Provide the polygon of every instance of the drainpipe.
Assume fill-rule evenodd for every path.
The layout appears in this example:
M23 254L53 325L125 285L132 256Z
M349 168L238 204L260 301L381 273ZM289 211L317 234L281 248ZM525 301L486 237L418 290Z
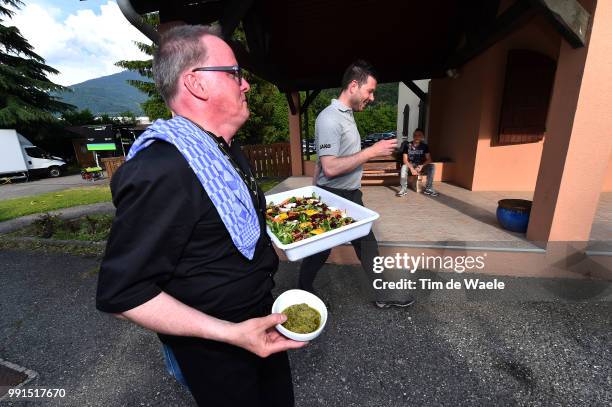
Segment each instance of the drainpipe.
M159 34L155 28L149 24L145 22L142 18L134 9L132 5L130 0L117 0L117 3L121 11L127 20L135 27L147 37L155 44L159 44Z

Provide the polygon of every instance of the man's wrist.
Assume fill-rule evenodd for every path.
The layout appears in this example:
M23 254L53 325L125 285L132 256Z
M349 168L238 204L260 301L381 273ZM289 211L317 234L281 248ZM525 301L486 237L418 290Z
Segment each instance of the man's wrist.
M201 327L199 336L204 339L212 340L220 342L230 343L232 344L237 341L236 333L234 328L236 324L231 322L212 317L207 315L205 320L201 321L200 326Z
M378 155L374 146L372 146L368 148L364 150L363 150L367 159L366 161L368 161L374 158Z

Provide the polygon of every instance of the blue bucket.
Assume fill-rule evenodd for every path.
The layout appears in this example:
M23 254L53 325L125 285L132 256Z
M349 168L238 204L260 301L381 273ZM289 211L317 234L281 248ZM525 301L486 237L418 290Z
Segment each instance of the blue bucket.
M512 232L525 233L527 230L531 209L532 201L519 199L503 199L498 202L498 207L496 213L498 221L503 228Z

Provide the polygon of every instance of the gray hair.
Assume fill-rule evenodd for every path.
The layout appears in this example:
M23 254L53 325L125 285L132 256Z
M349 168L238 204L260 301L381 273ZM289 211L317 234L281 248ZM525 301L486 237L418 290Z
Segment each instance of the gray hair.
M203 64L207 58L207 48L201 43L201 38L207 34L213 35L210 28L202 25L182 25L171 28L162 34L159 45L154 54L153 61L153 73L156 86L167 105L175 98L178 92L178 83L180 76L186 68L199 64Z

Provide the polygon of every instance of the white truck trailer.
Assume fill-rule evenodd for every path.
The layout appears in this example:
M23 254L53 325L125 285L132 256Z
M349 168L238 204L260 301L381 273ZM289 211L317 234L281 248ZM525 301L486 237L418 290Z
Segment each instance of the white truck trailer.
M59 177L66 166L66 162L60 158L52 156L32 143L13 129L0 129L0 178L27 178L33 175L55 177Z

